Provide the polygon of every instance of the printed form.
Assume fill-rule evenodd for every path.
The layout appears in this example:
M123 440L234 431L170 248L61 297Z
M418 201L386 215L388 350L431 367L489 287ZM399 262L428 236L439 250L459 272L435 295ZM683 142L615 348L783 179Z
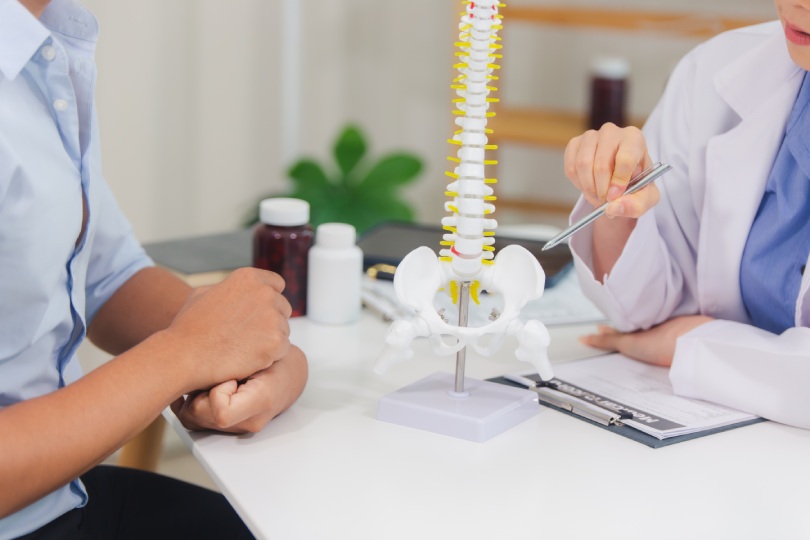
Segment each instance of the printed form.
M613 354L554 365L555 377L546 386L625 417L623 423L659 439L709 430L756 419L756 416L708 402L676 396L668 377L668 368L650 365L630 359L620 354Z

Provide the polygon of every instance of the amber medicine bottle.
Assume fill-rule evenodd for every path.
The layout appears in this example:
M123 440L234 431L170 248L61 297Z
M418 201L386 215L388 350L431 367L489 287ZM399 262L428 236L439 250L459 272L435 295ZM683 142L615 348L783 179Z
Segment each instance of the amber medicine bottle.
M309 203L303 200L291 198L269 198L260 202L260 223L254 228L253 243L253 266L278 273L285 281L284 295L292 306L292 316L301 316L306 314L307 296L308 256L314 237L313 229L309 223L310 213Z
M627 87L627 78L629 74L629 64L626 59L619 57L604 57L594 60L591 72L590 104L588 128L598 130L604 123L611 122L620 127L627 126L626 111Z

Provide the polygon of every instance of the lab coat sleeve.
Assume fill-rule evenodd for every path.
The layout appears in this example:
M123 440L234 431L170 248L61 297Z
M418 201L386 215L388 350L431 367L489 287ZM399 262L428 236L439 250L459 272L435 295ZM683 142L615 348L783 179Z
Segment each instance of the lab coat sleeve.
M652 159L670 164L674 168L656 182L661 192L661 199L657 206L639 219L621 255L608 276L594 276L592 262L592 235L589 227L571 238L570 244L580 283L584 293L603 311L617 329L627 331L649 328L674 316L697 312L695 264L696 242L699 230L697 215L694 209L689 172L691 97L694 63L688 55L673 72L664 95L649 118L644 131ZM590 205L581 197L570 218L575 221L590 211Z
M761 416L768 419L806 429L810 428L810 394L806 387L810 374L810 327L792 327L779 336L739 322L716 320L700 326L678 339L670 375L675 394L709 401Z

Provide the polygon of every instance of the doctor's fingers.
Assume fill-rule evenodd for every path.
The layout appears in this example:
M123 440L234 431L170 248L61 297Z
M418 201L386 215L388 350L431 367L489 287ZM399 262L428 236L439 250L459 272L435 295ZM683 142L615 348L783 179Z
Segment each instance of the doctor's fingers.
M614 330L604 331L600 329L599 333L580 337L580 341L586 345L608 351L616 351L630 358L643 362L656 365L670 367L674 351L675 343L665 331L668 323L663 324L648 330L642 330L626 333L618 332Z
M564 170L566 175L572 183L583 195L588 202L595 206L599 204L593 173L593 161L598 134L595 130L590 130L570 140L565 150L564 157Z
M643 133L635 127L618 128L610 123L602 127L605 132L605 144L598 148L595 163L595 169L599 169L597 173L600 182L607 182L605 197L608 201L614 200L624 193L631 178L651 165L652 161L649 155Z
M615 198L624 192L625 186L635 172L640 172L649 159L644 139L641 131L634 127L620 128L611 123L606 123L598 131L590 130L571 140L565 150L565 168L566 174L572 182L583 194L591 204L596 205ZM609 193L611 187L616 188Z
M588 346L608 351L618 352L621 338L622 340L622 334L614 328L605 325L600 325L597 329L597 333L580 336L579 341Z
M606 216L633 218L639 218L650 209L656 205L660 199L660 193L657 186L653 183L651 183L639 191L628 195L623 195L609 203L605 210Z

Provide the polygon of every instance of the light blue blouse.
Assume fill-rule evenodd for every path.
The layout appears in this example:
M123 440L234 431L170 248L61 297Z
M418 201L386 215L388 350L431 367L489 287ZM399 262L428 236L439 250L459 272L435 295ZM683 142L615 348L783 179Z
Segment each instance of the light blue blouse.
M107 299L136 272L152 263L139 245L102 177L97 126L93 97L95 77L94 53L99 27L94 17L72 0L52 0L39 21L16 0L0 0L0 408L55 391L81 377L81 371L75 354L90 321ZM78 479L12 515L0 520L0 540L28 533L71 509L86 504L87 495ZM88 201L89 217L86 231L77 245L82 223L82 192ZM14 444L8 438L1 444Z
M740 285L745 306L755 326L778 334L795 325L795 310L803 272L810 250L810 108L810 78L806 74L786 127L786 133L770 173L763 198L748 236L740 267Z

